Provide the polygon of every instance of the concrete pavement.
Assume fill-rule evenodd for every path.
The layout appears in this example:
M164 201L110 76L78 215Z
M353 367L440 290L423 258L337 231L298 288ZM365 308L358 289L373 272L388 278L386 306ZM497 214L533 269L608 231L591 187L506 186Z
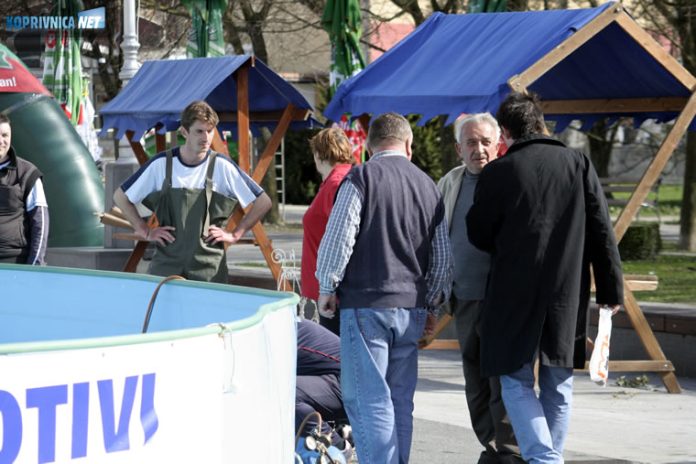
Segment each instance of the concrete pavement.
M616 387L614 374L606 388L594 384L586 373L575 375L574 403L569 435L564 455L567 463L576 464L696 464L696 380L681 376L677 374L684 393L668 394L657 374L649 374L649 386L642 388ZM471 428L464 392L464 382L459 354L455 351L427 351L420 352L419 379L415 398L414 429L411 464L463 464L476 462L481 449ZM258 248L252 245L238 245L231 250L228 261L231 269L238 269L245 274L254 273L270 276L270 271L264 268L249 269L246 265L253 262L262 263L263 259ZM295 265L299 269L301 253L301 227L296 230L269 231L275 249L284 250L287 257L294 251ZM297 227L306 208L301 206L286 206L286 222ZM678 225L663 224L660 229L664 239L670 240L678 237Z
M661 464L696 464L696 379L680 378L683 394L668 394L656 375L650 375L650 385L645 388L626 388L615 386L615 375L606 387L599 387L590 380L588 373L574 375L574 402L569 434L564 455L567 463L626 464L630 463ZM426 351L420 353L419 378L415 400L415 426L411 460L412 464L449 463L475 463L481 450L470 425L464 390L464 383L459 353L454 351Z

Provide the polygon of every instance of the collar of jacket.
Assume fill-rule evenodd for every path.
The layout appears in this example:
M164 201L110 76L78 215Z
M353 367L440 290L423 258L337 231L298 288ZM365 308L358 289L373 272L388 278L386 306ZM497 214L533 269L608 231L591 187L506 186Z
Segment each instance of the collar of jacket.
M560 141L548 136L541 134L531 134L520 138L516 140L509 148L506 155L518 150L525 146L532 144L541 144L554 145L564 147L566 146Z
M16 155L12 146L11 145L9 151L8 149L7 158L3 163L9 160L9 164L4 167L3 169L16 169L17 167L17 159Z

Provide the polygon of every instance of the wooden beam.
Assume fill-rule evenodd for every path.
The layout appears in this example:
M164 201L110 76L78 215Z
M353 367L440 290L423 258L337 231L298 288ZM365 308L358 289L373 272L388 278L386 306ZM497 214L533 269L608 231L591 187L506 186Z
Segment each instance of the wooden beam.
M624 307L629 318L634 328L650 359L662 363L669 362L666 358L651 328L637 302L632 292L624 281ZM681 393L681 388L676 376L673 371L666 372L660 371L659 373L665 386L670 393Z
M623 9L622 5L616 4L603 12L593 19L570 37L556 47L520 74L513 76L508 80L508 84L513 90L523 92L536 80L584 44L617 18L622 13Z
M134 131L126 131L126 136L134 153L137 160L140 165L143 165L150 159L139 141L134 141L133 139L134 135Z
M460 349L459 345L458 340L454 339L436 339L421 349L432 350L458 350Z
M672 128L663 141L657 153L647 168L644 174L628 202L617 219L614 229L617 241L620 241L656 182L676 147L696 114L696 92L694 92L689 99L685 107L676 120Z
M617 17L617 23L631 36L635 39L637 43L657 61L683 85L690 91L696 90L696 78L687 70L672 56L651 36L628 15L624 13Z
M609 360L609 372L638 372L642 371L649 372L674 372L675 369L671 361L632 360L617 360L613 361Z
M166 134L162 134L155 132L155 135L156 149L158 153L165 151L167 149L166 142Z
M125 228L133 230L133 227L127 219L121 218L112 214L104 212L99 215L101 223L115 227Z
M280 281L282 270L280 264L273 260L273 250L272 241L269 239L261 222L259 222L252 228L252 232L271 272L276 282ZM236 225L240 223L244 214L243 210L238 204L226 226L226 231L232 231ZM281 284L281 290L293 292L293 288L292 284L284 280ZM226 249L230 248L226 245Z
M138 241L135 247L131 253L125 265L124 264L123 272L135 273L137 269L137 266L144 254L149 243L145 241Z
M625 99L601 99L579 100L546 100L541 102L541 104L544 114L583 114L606 113L629 113L652 112L678 112L682 111L688 101L687 97L669 97L667 98L647 98Z
M624 280L626 284L631 291L653 291L657 289L659 281L657 276L653 275L624 274ZM596 292L595 286L594 277L591 283L591 291Z
M291 121L291 116L294 108L292 104L288 104L263 152L259 158L256 166L255 166L252 178L256 183L260 184L275 156L275 154L282 141Z
M250 173L250 139L249 132L250 128L249 113L249 90L248 79L249 69L248 65L244 65L236 71L237 81L237 115L238 137L239 163L240 168L246 173Z
M609 360L609 372L674 372L674 365L669 361L636 360ZM586 362L584 369L575 369L575 372L585 372L589 371L589 362Z
M249 117L250 121L259 122L272 122L274 123L280 119L286 111L282 111L256 112L250 112ZM291 121L306 121L312 112L308 109L304 109L293 107L293 110L291 114ZM224 112L218 113L221 122L237 122L238 118L236 113Z
M216 152L224 154L229 157L229 150L227 145L222 138L220 132L216 127L211 145L211 148Z

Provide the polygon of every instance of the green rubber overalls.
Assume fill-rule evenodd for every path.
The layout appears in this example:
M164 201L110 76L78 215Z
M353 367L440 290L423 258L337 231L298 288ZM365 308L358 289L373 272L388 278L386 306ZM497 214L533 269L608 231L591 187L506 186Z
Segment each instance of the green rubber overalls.
M212 190L212 181L217 153L209 151L208 155L205 189L172 188L172 167L173 155L170 149L166 153L166 174L161 190L148 195L142 202L146 206L155 212L160 226L174 226L175 241L164 246L157 245L149 270L150 274L162 276L177 275L193 280L227 283L228 273L224 243L213 245L205 242L210 224L224 227L238 200L229 198Z

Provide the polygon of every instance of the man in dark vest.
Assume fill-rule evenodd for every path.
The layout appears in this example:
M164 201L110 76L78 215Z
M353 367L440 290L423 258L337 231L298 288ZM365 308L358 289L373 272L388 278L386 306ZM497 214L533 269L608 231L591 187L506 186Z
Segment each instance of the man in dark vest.
M17 156L11 144L12 131L9 118L0 112L0 263L22 263L34 265L44 265L49 229L48 207L41 179L42 173L31 163Z
M503 400L523 457L529 463L563 463L562 453L569 423L572 395L573 367L584 367L585 345L585 320L590 294L590 263L594 274L597 304L611 306L616 312L623 300L623 283L620 259L604 194L590 159L582 153L565 147L561 142L548 137L540 104L536 96L513 92L502 103L496 117L508 150L505 156L489 163L480 174L473 202L467 216L467 229L470 243L491 254L491 265L481 319L481 371L484 376L500 376ZM539 358L539 397L535 395L534 362Z
M417 341L425 332L431 332L435 323L434 310L450 296L452 266L447 224L442 199L434 182L411 162L411 145L413 137L408 121L398 114L388 113L375 118L370 127L367 140L369 161L352 169L341 184L318 252L317 277L320 287L319 310L326 317L333 317L340 300L341 382L344 404L353 432L359 463L408 463L411 445L413 400L417 377Z

